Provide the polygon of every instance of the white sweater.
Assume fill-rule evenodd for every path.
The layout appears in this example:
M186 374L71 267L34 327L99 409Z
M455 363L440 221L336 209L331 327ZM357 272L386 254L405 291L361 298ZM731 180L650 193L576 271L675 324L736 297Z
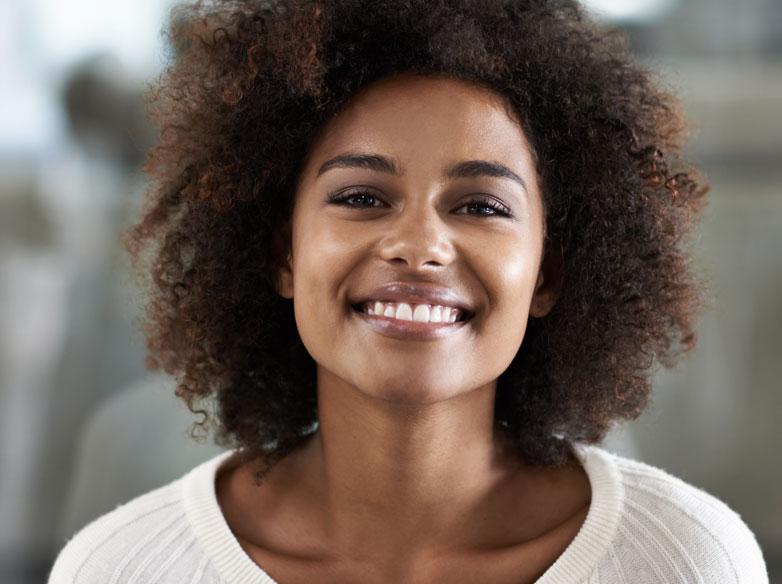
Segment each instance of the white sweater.
M650 584L673 583L768 584L768 578L762 555L754 537L739 516L715 498L655 468L615 456L595 447L584 447L579 453L592 487L592 498L588 515L576 538L539 580L537 584ZM231 454L226 453L206 462L175 482L142 496L96 520L75 536L58 556L48 584L153 584L158 583L275 584L274 580L243 551L223 517L215 495L215 477L220 466Z

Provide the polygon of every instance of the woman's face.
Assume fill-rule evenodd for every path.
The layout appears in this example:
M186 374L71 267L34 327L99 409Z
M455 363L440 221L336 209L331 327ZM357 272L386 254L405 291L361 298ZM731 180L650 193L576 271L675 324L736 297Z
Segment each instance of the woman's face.
M314 145L297 186L292 218L290 256L279 277L279 292L293 299L297 326L305 346L318 364L321 382L327 378L383 400L422 404L436 402L495 383L519 349L529 315L543 316L556 298L542 276L543 211L531 149L518 123L508 116L502 97L456 80L405 75L382 80L361 92L344 111L330 121Z

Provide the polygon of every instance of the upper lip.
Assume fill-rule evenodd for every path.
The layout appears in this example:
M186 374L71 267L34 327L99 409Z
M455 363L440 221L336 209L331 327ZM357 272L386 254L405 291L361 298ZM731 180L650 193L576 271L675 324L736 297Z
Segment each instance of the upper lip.
M430 283L394 282L377 287L360 295L351 304L359 306L369 301L392 302L405 302L411 304L419 304L438 305L459 308L467 315L473 312L471 304L464 298L449 288Z

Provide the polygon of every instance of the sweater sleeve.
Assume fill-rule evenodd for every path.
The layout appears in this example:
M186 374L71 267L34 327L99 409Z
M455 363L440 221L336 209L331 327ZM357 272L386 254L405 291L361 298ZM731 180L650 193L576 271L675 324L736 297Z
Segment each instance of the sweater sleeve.
M739 516L718 499L659 470L640 463L623 460L619 464L623 477L626 496L624 509L616 537L607 556L597 570L612 576L603 580L619 583L640 583L665 582L709 584L768 584L768 576L761 551L753 534Z
M146 584L168 582L216 582L216 578L187 521L181 501L179 481L146 494L118 508L88 525L70 540L58 556L49 577L48 584Z

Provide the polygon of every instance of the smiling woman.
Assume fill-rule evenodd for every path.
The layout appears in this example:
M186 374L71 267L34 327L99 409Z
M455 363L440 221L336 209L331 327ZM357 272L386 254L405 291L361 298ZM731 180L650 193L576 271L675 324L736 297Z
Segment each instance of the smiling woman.
M740 518L716 499L656 469L610 455L596 446L614 421L636 417L649 397L649 374L657 363L670 365L692 345L697 300L684 244L705 190L679 155L681 118L674 99L656 89L616 39L595 29L569 1L293 0L275 2L214 1L181 8L171 30L178 52L156 91L162 143L151 152L149 170L155 180L144 216L127 238L139 271L152 274L147 330L151 364L179 376L177 393L197 410L200 400L214 400L219 437L235 450L105 516L78 534L60 555L50 582L434 582L552 583L766 582L761 550Z
M375 83L361 93L327 125L313 145L299 177L293 204L290 255L280 274L279 292L293 301L297 327L305 348L317 364L341 384L387 400L413 404L433 403L486 387L493 399L496 380L509 365L521 345L528 315L544 317L555 300L554 287L542 277L543 213L532 153L518 122L509 116L500 96L453 79L402 75Z

